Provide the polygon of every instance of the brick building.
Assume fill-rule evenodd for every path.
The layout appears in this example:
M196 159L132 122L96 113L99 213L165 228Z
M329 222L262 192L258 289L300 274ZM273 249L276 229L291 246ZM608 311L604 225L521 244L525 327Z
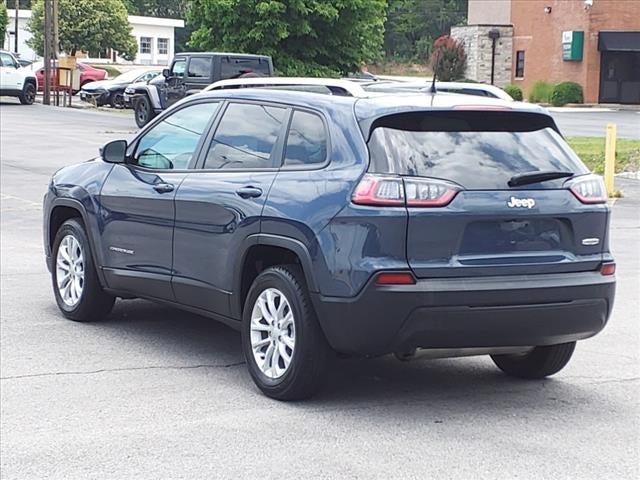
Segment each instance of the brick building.
M511 83L521 86L525 94L538 79L550 82L573 81L582 85L586 103L640 103L640 0L468 0L468 26L452 28L452 36L465 41L468 57L468 78L490 83L492 69L495 85L502 86Z

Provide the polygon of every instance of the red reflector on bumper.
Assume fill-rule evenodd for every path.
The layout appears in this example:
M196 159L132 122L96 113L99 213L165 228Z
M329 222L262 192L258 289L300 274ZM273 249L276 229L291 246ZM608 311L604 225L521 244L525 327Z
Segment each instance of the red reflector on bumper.
M412 285L416 283L415 279L411 273L405 272L383 272L378 275L376 279L376 285Z
M616 264L614 263L603 263L600 268L600 271L601 275L606 276L612 275L615 273L616 269Z

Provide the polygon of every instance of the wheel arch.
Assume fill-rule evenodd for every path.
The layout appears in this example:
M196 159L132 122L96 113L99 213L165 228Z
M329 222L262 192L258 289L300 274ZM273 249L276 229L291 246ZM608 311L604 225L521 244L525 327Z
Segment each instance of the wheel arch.
M61 225L66 221L72 218L78 218L83 224L87 238L90 244L91 253L96 272L102 286L106 286L102 270L102 266L98 261L96 246L92 233L88 230L88 215L85 208L80 201L69 198L57 198L54 202L48 215L47 222L47 238L48 244L46 249L52 259L53 255L52 250L56 235Z
M25 77L24 81L24 85L23 88L28 84L32 84L36 89L37 91L38 84L37 86L37 81L36 77L30 76L29 77Z
M162 104L158 90L155 86L145 85L136 88L134 95L137 97L146 96L149 102L151 109L155 111L162 110Z
M314 292L318 291L316 282L313 273L310 253L303 243L292 238L266 234L258 234L247 237L242 253L239 257L234 270L234 294L231 300L231 314L236 318L241 318L245 299L251 285L259 273L272 266L282 264L297 264L302 269L309 291Z

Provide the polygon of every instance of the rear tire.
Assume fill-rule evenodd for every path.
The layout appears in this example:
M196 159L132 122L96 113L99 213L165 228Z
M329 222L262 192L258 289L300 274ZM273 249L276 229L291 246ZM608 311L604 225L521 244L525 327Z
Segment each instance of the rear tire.
M526 379L540 379L554 374L558 372L567 365L572 356L575 348L576 342L561 344L548 346L536 347L529 353L522 355L511 354L507 355L492 355L491 357L495 364L505 373L511 376Z
M103 319L111 310L114 304L115 298L104 291L98 279L88 239L83 225L78 219L72 218L63 223L56 234L52 250L52 268L51 274L54 293L57 304L62 314L72 320L82 322L97 321ZM64 286L76 279L77 288L65 290ZM74 270L74 277L65 283L66 272ZM78 272L83 272L79 276Z
M300 268L294 265L270 267L257 276L248 293L243 312L242 337L243 351L251 377L262 392L269 397L280 400L298 400L311 397L322 386L326 373L330 350L315 314L307 290L303 274ZM276 315L262 315L265 308L271 313L275 311L280 312ZM268 306L269 292L272 296L272 310ZM274 351L284 353L275 355ZM257 346L264 342L264 347ZM269 316L274 320L268 320Z
M36 90L35 86L31 83L26 83L23 88L22 92L19 96L19 100L21 104L26 105L31 105L35 102L36 94Z
M152 120L155 114L151 106L150 99L145 95L143 95L137 99L134 106L135 118L136 123L139 128L142 128Z

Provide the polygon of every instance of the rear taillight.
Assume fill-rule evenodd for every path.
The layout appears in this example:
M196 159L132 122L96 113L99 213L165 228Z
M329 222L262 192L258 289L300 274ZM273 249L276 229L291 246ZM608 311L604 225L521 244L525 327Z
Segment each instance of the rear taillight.
M404 191L401 178L367 174L362 179L356 188L352 196L352 202L361 205L400 206L405 206L404 195Z
M579 201L585 204L590 204L605 203L607 199L606 189L602 178L596 175L586 175L574 178L566 182L565 184Z
M607 262L609 263L605 263L601 264L600 271L601 275L606 276L614 275L616 270L616 264L613 262Z
M483 105L479 104L477 105L458 105L451 108L454 110L477 111L508 111L513 110L507 106L497 105Z
M460 189L457 185L448 182L432 179L400 177L371 174L366 174L356 188L352 196L353 203L361 205L384 206L434 207L442 207L450 203Z
M412 207L440 207L445 206L450 203L460 189L458 186L445 182L436 180L416 178L404 178L406 205Z

